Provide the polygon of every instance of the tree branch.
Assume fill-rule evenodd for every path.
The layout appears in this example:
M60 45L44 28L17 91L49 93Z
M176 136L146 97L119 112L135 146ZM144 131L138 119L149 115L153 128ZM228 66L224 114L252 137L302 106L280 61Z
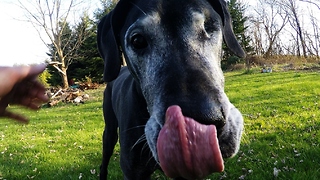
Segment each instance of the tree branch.
M312 1L308 0L299 0L302 2L306 2L314 5L320 10L320 5Z

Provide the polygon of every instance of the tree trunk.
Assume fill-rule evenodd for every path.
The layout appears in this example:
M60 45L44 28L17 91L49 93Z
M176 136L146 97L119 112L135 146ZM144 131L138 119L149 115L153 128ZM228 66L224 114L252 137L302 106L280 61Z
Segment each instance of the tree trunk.
M245 58L246 62L245 64L246 66L246 71L249 72L251 68L250 62L250 58L248 57Z
M303 35L302 28L300 24L298 16L296 12L297 11L293 11L294 16L296 25L297 27L297 31L300 41L302 47L303 55L306 59L307 56L306 47L305 41Z
M67 68L63 67L61 67L61 71L62 70L64 74L61 73L63 86L63 89L67 89L69 86L67 72Z

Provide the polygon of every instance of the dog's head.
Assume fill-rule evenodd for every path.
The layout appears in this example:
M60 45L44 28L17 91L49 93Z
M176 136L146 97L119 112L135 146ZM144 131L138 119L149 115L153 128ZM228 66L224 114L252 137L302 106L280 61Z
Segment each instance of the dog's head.
M201 178L212 172L224 170L222 157L226 158L232 156L238 151L243 127L243 121L240 113L229 101L224 91L224 77L220 66L222 50L221 49L223 38L227 45L236 55L243 57L244 53L237 41L232 30L230 15L224 0L151 0L147 1L135 0L120 0L115 9L100 22L98 30L98 45L101 55L105 61L104 79L108 82L116 78L119 72L121 63L121 54L124 54L129 69L132 75L140 85L141 91L147 102L150 119L146 122L145 132L148 144L156 160L160 161L160 165L167 175L172 177L181 176L187 178Z

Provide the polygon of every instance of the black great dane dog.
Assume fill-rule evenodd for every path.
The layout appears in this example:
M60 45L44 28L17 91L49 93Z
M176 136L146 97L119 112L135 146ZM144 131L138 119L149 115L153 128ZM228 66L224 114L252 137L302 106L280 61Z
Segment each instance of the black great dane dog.
M220 172L224 170L223 158L231 157L237 153L243 129L243 119L240 112L231 104L224 91L224 77L220 66L223 38L227 45L236 55L243 57L244 53L237 41L232 29L230 15L224 0L120 0L113 11L103 18L99 24L98 31L98 48L105 62L104 79L108 84L104 94L103 108L105 121L105 129L103 135L103 157L100 175L100 179L106 179L108 174L107 167L119 134L120 138L120 163L125 179L136 180L150 179L151 175L156 169L161 168L168 177L180 179L201 179L214 172ZM121 68L122 56L124 57L128 67Z

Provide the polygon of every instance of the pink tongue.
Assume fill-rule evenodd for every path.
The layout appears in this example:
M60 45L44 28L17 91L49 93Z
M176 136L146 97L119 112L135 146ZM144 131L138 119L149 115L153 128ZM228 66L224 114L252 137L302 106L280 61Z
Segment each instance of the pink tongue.
M171 106L167 109L165 123L159 134L157 144L157 150L161 168L167 176L172 178L181 177L188 179L201 179L214 172L222 172L224 168L224 165L217 138L216 127L213 125L203 125L190 118L183 116L180 106Z

